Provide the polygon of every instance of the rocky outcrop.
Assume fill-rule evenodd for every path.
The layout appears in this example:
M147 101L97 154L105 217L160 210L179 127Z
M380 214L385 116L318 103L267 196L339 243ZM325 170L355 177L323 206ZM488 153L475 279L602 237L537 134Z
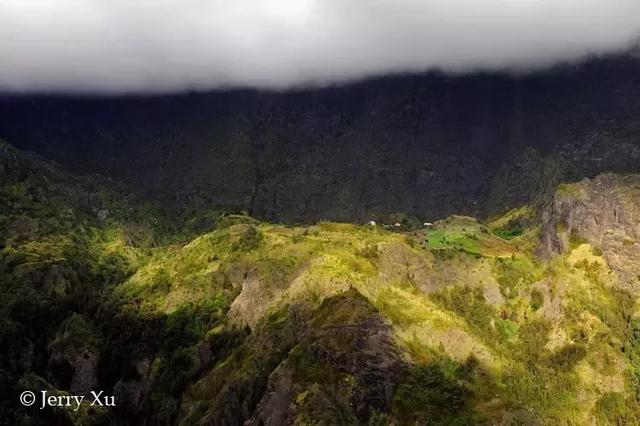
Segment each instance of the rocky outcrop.
M624 176L609 173L590 179L575 184L561 185L556 192L553 203L544 214L544 220L541 253L547 256L565 251L575 241L584 240L601 250L608 264L618 276L621 286L636 293L640 292L640 176L634 175Z
M364 296L353 289L327 299L317 308L293 308L287 313L274 313L259 325L235 355L210 372L189 391L189 395L183 403L181 423L275 425L321 422L325 424L362 424L371 419L375 412L389 412L396 387L408 366L396 341L391 326Z
M74 314L62 323L54 340L50 345L51 354L49 360L49 368L57 386L63 388L68 388L70 392L76 395L88 395L92 391L97 389L97 375L98 355L100 347L100 339L90 323L82 315Z
M292 351L289 356L270 376L265 394L258 405L251 424L273 425L305 423L306 417L326 419L327 424L366 423L375 411L389 412L395 388L402 372L407 366L403 363L400 351L395 345L391 328L362 295L353 289L343 294L326 300L311 322L306 336Z

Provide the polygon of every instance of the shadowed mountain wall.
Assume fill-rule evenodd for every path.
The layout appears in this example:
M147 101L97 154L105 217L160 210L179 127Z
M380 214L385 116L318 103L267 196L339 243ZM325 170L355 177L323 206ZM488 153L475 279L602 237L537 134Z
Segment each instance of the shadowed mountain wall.
M177 207L229 207L247 210L257 217L284 222L307 222L321 219L362 221L380 214L402 212L428 219L459 213L485 217L528 202L561 180L572 180L604 171L627 172L640 170L640 60L621 56L590 61L578 66L563 66L543 73L517 78L493 73L454 77L435 73L382 78L345 86L278 93L241 90L155 97L74 98L52 96L0 98L0 136L21 149L33 150L79 174L97 172L132 183L164 202Z

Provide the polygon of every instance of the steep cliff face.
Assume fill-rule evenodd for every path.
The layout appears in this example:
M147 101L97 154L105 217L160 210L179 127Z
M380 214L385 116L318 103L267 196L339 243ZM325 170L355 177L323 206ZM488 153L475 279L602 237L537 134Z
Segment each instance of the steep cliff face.
M620 286L636 294L640 294L640 204L640 179L637 175L623 176L612 174L603 174L592 180L586 180L575 184L561 185L556 192L551 209L545 216L547 220L545 227L542 250L548 254L555 254L568 250L572 242L583 240L600 249L612 269L617 274Z
M556 183L608 171L637 171L640 160L640 60L632 57L612 57L519 78L500 75L447 76L436 74L379 79L341 87L283 93L237 91L145 98L72 99L52 97L0 99L0 136L23 149L34 150L76 172L98 172L133 182L164 202L179 207L223 206L247 210L257 217L288 222L323 220L365 220L379 213L402 212L429 219L459 213L486 216L528 203L541 194L551 194Z

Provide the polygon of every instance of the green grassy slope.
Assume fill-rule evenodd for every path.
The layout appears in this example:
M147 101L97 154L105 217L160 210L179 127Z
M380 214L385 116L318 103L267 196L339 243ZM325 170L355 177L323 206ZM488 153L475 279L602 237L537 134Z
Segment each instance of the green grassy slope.
M246 216L211 212L193 212L177 217L115 183L96 177L75 177L38 158L0 144L0 315L1 417L15 424L57 421L61 424L139 423L145 420L165 424L632 424L640 418L640 323L636 296L610 266L611 256L590 239L574 237L564 250L544 261L535 255L542 226L526 206L483 224L470 217L453 216L428 227L393 232L376 226L321 222L312 226L290 226L260 222ZM18 406L17 395L24 389L76 394L95 388L116 396L115 409L37 410Z

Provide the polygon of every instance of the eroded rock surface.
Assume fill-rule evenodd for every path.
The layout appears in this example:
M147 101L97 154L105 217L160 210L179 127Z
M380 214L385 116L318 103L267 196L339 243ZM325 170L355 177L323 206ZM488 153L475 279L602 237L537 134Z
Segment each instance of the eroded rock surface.
M541 252L548 255L565 251L572 243L584 240L601 250L608 264L618 275L621 286L636 293L640 292L640 177L636 175L623 176L612 174L604 174L592 179L569 185L561 185L556 193L553 203L545 214L545 221L542 241Z

